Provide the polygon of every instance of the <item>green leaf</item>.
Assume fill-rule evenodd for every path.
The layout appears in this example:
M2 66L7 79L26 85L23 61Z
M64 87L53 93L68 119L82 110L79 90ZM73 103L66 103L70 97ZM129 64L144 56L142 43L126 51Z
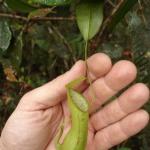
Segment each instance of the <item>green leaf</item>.
M97 33L99 30L103 20L103 1L99 1L101 0L97 1L86 1L82 2L77 6L76 11L77 22L80 30L83 36L85 41L92 39Z
M0 21L0 50L4 51L7 50L10 44L11 38L12 38L12 34L9 27L8 23L5 21Z
M18 36L14 44L10 49L10 59L13 67L17 70L18 70L20 65L22 61L22 55L23 43L22 39L23 33L21 32Z
M52 6L65 5L70 4L72 0L30 0L31 3L35 3L45 5Z
M138 1L139 0L124 0L124 2L123 3L114 15L111 21L111 22L108 27L110 29L108 30L113 30L115 27L124 17L131 9Z
M0 62L3 66L4 68L8 68L12 67L14 69L12 70L18 71L21 63L22 61L22 56L23 42L22 38L23 34L21 31L20 34L18 36L14 41L14 43L11 43L11 44L8 49L7 52L7 56L6 58L1 55L0 56Z
M35 10L37 8L35 8L32 6L31 6L28 4L20 0L6 0L6 2L9 8L13 9L13 10L25 13L27 13Z

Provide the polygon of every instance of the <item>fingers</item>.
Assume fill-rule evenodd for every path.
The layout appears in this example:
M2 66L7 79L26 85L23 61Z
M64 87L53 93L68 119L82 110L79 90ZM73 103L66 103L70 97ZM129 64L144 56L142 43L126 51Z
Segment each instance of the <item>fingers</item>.
M149 116L148 113L143 110L142 110L135 112L122 120L100 131L96 133L95 138L94 144L95 146L95 150L107 150L116 145L119 144L130 137L136 134L141 130L147 125L149 120Z
M140 83L137 84L131 87L126 91L117 99L113 101L107 105L102 109L98 112L92 115L90 120L92 125L96 131L101 129L113 123L118 121L126 116L131 113L134 112L144 105L148 100L149 98L149 90L144 84Z
M88 73L90 78L92 81L92 82L97 79L107 74L110 70L112 66L111 60L106 54L102 53L99 53L95 54L88 59L88 63L89 73Z
M92 87L95 95L96 96L96 100L94 101L91 100L91 88L89 88L84 92L85 98L86 96L89 101L90 105L90 112L94 112L97 109L103 104L110 98L114 95L119 91L125 87L129 84L135 79L137 71L136 72L136 68L134 64L128 61L127 61L123 60L125 61L120 61L113 66L110 72L103 77L98 79L94 82L93 83ZM106 64L102 65L105 66L105 65Z
M18 107L19 109L19 107L30 110L35 110L44 109L48 108L57 104L64 99L65 99L66 95L66 92L65 85L71 81L81 76L85 76L86 68L85 63L82 61L80 61L76 63L76 64L71 70L60 76L54 80L32 91L26 94L22 99ZM92 81L96 79L96 78L104 75L110 70L111 66L111 62L110 58L107 55L99 53L90 57L88 60L90 75ZM105 65L103 68L103 63L105 63Z

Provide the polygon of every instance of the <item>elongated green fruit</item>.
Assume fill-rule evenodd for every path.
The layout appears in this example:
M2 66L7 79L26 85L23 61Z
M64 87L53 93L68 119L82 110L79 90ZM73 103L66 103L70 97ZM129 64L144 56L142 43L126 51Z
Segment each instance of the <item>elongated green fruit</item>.
M74 90L73 89L72 87L77 84L83 80L84 80L84 78L80 78L80 79L75 80L69 84L68 84L67 88L68 104L71 114L71 128L69 132L66 136L62 144L58 144L57 146L57 150L85 150L86 144L87 144L88 128L88 117L89 119L88 110L88 103L86 99L79 93Z

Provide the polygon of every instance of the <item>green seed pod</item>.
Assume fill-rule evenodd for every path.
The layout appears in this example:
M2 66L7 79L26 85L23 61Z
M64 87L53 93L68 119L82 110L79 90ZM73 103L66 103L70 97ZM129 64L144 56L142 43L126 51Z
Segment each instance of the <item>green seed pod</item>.
M68 83L67 90L68 104L71 114L71 128L69 132L64 139L63 143L61 144L57 144L57 150L85 150L86 144L87 144L88 128L88 121L89 117L88 110L88 103L86 99L78 92L72 89L72 85L73 86L81 81L85 79L86 78L82 78L75 80L69 84Z

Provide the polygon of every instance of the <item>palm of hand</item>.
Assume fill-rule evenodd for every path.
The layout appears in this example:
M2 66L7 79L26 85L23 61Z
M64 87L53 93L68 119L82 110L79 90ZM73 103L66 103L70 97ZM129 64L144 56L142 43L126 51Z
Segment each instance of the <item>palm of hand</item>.
M85 87L85 85L81 85L80 90L89 101L90 105L90 117L87 150L96 150L101 149L106 150L120 143L129 137L135 134L145 127L148 122L149 117L147 113L143 110L139 110L149 98L149 89L145 85L141 84L136 84L131 87L127 90L118 98L114 101L108 104L99 111L95 113L92 113L98 108L119 91L133 81L136 75L136 70L135 66L131 63L127 61L121 61L116 64L112 67L110 60L106 55L102 54L97 54L88 59L91 80L92 78L94 92L96 96L97 100L93 102L90 96L90 88ZM55 136L58 130L60 124L63 118L65 118L65 133L69 130L70 126L70 115L66 103L65 98L66 92L64 86L70 81L81 76L85 75L85 64L80 61L73 67L70 71L49 83L28 93L23 97L15 111L9 119L6 124L1 136L2 150L55 150Z

